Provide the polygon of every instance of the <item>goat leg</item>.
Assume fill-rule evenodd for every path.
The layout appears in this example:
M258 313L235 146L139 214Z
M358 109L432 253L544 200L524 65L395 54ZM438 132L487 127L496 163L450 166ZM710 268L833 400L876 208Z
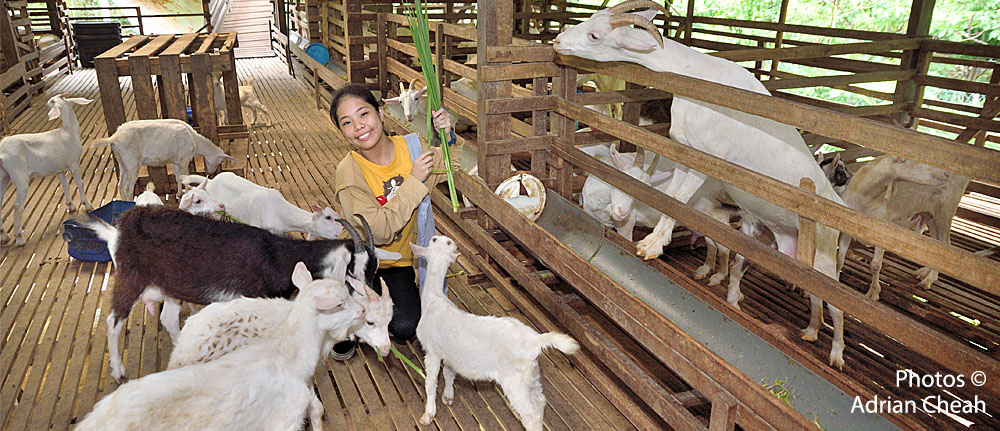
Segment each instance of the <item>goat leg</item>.
M66 204L66 210L71 213L76 211L76 207L69 192L69 184L65 174L65 172L58 172L57 176L63 191Z
M425 426L430 424L436 414L436 387L438 375L441 365L441 357L428 352L425 356L426 375L425 384L426 397L427 397L424 414L420 417L420 423Z

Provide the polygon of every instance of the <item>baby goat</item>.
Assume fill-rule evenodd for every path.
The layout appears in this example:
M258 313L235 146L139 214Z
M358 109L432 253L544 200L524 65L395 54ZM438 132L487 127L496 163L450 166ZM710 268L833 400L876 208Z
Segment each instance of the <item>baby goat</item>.
M444 279L447 268L459 256L455 242L444 236L434 236L426 248L411 244L414 255L427 259L427 276L421 290L421 308L422 316L417 328L417 335L425 352L426 379L425 386L427 397L425 412L420 419L420 424L429 425L436 413L436 389L438 373L442 367L445 381L443 400L449 406L455 397L453 385L456 374L475 380L492 380L500 385L527 431L542 431L545 404L537 357L545 347L554 347L567 355L577 352L579 347L576 341L567 335L553 332L539 334L513 317L477 316L461 310L450 301L444 292Z
M334 239L339 237L344 228L335 220L341 217L330 207L323 208L313 205L311 213L300 208L287 201L278 190L261 186L230 172L223 172L211 179L198 175L188 175L181 178L181 183L186 186L193 185L197 186L194 190L187 192L181 199L180 208L192 213L198 214L198 206L189 201L198 197L205 198L210 197L224 204L228 213L245 223L262 228L279 235L291 232L306 232L309 238L316 237ZM209 208L210 212L216 211Z
M289 312L279 325L258 342L211 362L151 374L123 385L96 404L92 412L76 427L76 431L175 430L300 430L303 415L308 413L312 430L323 430L321 418L323 406L313 391L311 381L319 358L323 334L318 323L320 313L338 310L348 294L343 284L332 280L313 280L306 263L296 262L290 281L301 290ZM342 259L348 256L341 253L337 257Z
M30 179L56 174L63 189L67 210L72 212L76 209L69 192L69 184L65 172L70 172L77 187L83 205L89 210L94 210L93 206L86 197L79 169L80 158L83 150L80 135L80 127L72 108L73 104L88 105L92 100L83 98L65 98L66 93L50 97L47 104L50 108L48 115L49 120L60 118L62 123L60 128L40 133L23 134L5 137L0 142L0 203L8 186L13 183L16 189L13 231L16 246L24 245L26 240L23 234L22 219ZM6 243L9 238L0 220L0 243Z
M937 216L941 224L946 223L950 231L950 221L968 182L967 177L956 175L955 179L946 171L899 157L886 155L866 163L856 174L843 193L843 199L849 207L871 216L909 227L912 218L921 214L941 207L943 202L952 201L950 216ZM880 276L885 249L876 246L870 266L873 274L867 296L875 301L879 299L881 289ZM852 239L850 235L841 232L838 256L838 269L842 266ZM911 193L897 197L900 188L907 188ZM923 287L928 288L937 277L936 271L933 278ZM934 239L943 240L939 235Z
M112 309L107 318L111 375L118 380L125 374L118 348L118 340L122 325L136 302L142 300L152 312L154 302L165 301L161 319L173 339L179 335L179 300L199 304L230 300L237 297L290 297L295 290L288 279L296 262L303 261L317 278L329 278L335 266L338 250L345 249L353 253L363 247L358 240L329 240L307 241L284 238L252 226L213 220L166 207L137 207L122 214L116 228L95 217L81 220L82 224L96 231L99 237L107 242L116 266L115 284L112 294Z

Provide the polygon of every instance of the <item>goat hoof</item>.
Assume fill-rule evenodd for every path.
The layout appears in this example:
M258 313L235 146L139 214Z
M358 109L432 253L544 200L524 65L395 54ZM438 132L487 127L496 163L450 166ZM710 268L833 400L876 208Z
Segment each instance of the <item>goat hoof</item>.
M833 367L835 367L842 372L845 362L842 355L831 354L829 364Z
M874 292L870 290L866 295L866 296L874 301L879 301L880 296L880 292Z
M75 204L71 203L66 204L66 208L67 212L72 213L76 212L77 208Z
M15 240L14 245L16 247L20 247L25 245L26 243L26 239L22 234L21 236L20 234L15 236Z
M444 405L448 405L449 406L453 404L453 397L442 397L442 401Z
M818 330L813 329L809 328L803 329L803 334L801 337L802 340L810 342L815 342L818 338Z
M699 280L705 278L711 270L711 268L707 265L703 265L696 269L696 271L694 275L694 279Z
M425 415L422 415L419 422L423 425L430 425L432 421L433 417L427 414L423 414Z
M931 270L929 267L923 267L913 272L914 276L918 279L923 280L930 274Z
M717 273L712 276L709 281L708 285L711 286L716 286L720 284L726 277L726 275Z

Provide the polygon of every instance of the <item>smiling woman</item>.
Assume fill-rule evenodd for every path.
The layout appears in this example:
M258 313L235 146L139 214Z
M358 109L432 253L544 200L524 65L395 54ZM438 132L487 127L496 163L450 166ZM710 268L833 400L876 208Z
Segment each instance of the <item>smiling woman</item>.
M379 102L370 91L360 85L347 85L333 95L330 110L330 118L353 149L337 166L334 182L336 197L344 214L359 214L369 221L375 245L385 250L400 253L401 259L381 261L375 277L385 281L394 304L393 320L389 328L391 334L399 340L413 339L420 316L419 294L414 268L417 264L408 243L416 243L420 232L433 232L433 219L429 212L426 219L418 220L418 208L429 194L429 189L444 179L444 175L432 173L434 169L442 169L444 163L440 148L430 148L414 134L404 136L387 136L383 124L384 113ZM434 125L452 136L450 116L442 109L434 113ZM354 345L342 344L335 348L341 359L349 358ZM372 287L379 291L381 283L375 282Z

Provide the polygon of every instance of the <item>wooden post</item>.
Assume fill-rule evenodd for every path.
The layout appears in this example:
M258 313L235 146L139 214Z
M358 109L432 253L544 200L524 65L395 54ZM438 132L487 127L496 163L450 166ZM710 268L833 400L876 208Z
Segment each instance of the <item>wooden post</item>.
M540 179L544 177L546 166L546 156L548 149L531 152L531 174ZM536 136L548 135L548 112L540 110L532 111L532 124L535 137ZM534 78L532 84L535 96L546 96L548 89L548 78Z
M356 62L364 62L364 45L360 42L359 38L363 37L363 23L360 15L362 12L361 0L345 0L345 11L344 18L346 29L347 57L346 61L347 65L348 81L352 83L365 83L365 78L364 74L368 67L358 65Z
M799 216L799 225L797 255L797 259L811 267L815 261L817 226L815 221L801 216ZM815 193L815 185L811 179L807 178L802 178L799 185L803 190L811 193Z
M389 86L387 68L387 41L386 43L387 31L385 17L385 12L380 12L377 16L377 33L378 69L378 81L381 97L386 98Z
M632 124L638 124L640 116L641 106L642 102L625 102L622 107L622 120ZM632 143L620 141L616 151L623 152L636 152L636 146ZM629 82L626 82L626 89L645 89L646 87ZM651 155L645 159L649 162L651 159Z
M572 199L572 166L565 160L559 157L553 157L552 164L555 181L555 191L568 199ZM575 69L563 66L559 77L555 81L553 87L553 94L564 99L571 100L576 91L577 73ZM575 140L575 121L563 115L553 113L555 134L558 141L572 145Z
M928 37L935 1L936 0L912 0L911 10L906 33L907 38ZM895 104L912 103L916 98L916 86L913 79L902 81L897 81L893 102ZM904 51L900 64L900 70L920 70L919 49ZM901 124L909 124L911 119L910 110L898 113L896 119Z
M728 393L719 391L713 398L711 409L709 425L709 431L730 431L734 430L737 416L738 401L733 396Z
M511 138L510 114L486 114L486 100L511 97L512 89L510 80L491 82L485 80L484 69L489 65L497 65L501 63L487 63L487 47L510 46L512 42L512 27L513 21L512 2L499 0L487 0L478 3L477 38L477 79L479 86L477 105L477 116L481 122L478 129L480 146L478 153L479 172L491 190L495 189L509 173L510 154L491 155L492 142Z
M695 1L697 0L688 0L687 10L683 25L684 25L684 44L688 46L692 46L692 33L694 17Z
M778 27L780 29L776 32L774 45L774 49L778 49L782 47L784 33L783 28L786 22L789 0L782 0L780 7L778 22ZM775 74L778 69L778 60L771 60L769 76L771 80L775 79Z
M987 97L987 98L983 106L983 111L980 117L983 117L990 110L1000 106L1000 97ZM992 85L1000 84L1000 64L994 64L991 74L990 83ZM975 138L975 145L981 147L985 145L986 135L985 131L979 130Z

